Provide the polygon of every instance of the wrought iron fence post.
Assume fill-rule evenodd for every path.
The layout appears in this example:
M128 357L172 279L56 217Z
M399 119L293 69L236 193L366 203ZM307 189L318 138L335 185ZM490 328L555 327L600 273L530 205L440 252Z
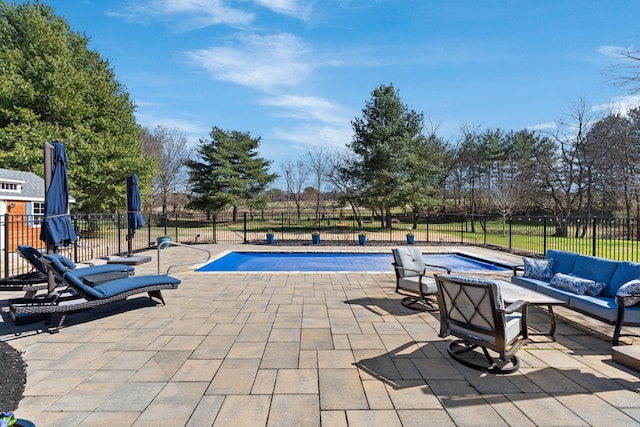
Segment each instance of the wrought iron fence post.
M73 247L74 255L74 260L78 261L78 239L80 235L78 228L78 220L77 215L73 215L73 226L75 231L76 231L77 235L76 242L75 240Z
M509 249L511 252L512 248L512 221L513 219L510 215L509 220Z
M117 252L118 254L122 253L121 248L121 231L120 214L116 212L116 217L117 237Z
M543 218L543 254L546 254L547 250L547 218L546 214Z
M10 233L9 226L9 214L5 213L4 216L4 278L9 277L8 272L9 274L9 231Z
M597 217L593 217L592 222L592 256L596 256L596 232L597 228L596 225L597 221Z
M281 237L280 239L281 241L284 240L285 236L284 235L284 230L285 222L284 213L281 213Z
M247 214L248 213L244 212L243 217L243 243L247 243L247 225L248 227L247 220Z
M487 215L483 215L483 245L486 246L487 244L487 231L488 221L488 217Z
M426 214L426 242L428 243L430 241L429 236L429 214Z
M180 240L178 234L178 213L176 212L174 216L175 226L175 236L176 242L178 242L179 244Z
M150 248L152 247L151 242L151 213L148 213L147 228L148 237L147 242L147 247Z
M214 211L212 220L213 218L212 228L213 234L212 239L213 243L217 243L217 215Z

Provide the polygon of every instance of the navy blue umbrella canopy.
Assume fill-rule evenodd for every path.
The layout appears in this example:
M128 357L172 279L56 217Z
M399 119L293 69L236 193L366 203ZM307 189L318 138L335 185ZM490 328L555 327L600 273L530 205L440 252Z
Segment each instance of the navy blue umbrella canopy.
M68 213L69 197L69 189L67 173L67 157L62 143L58 142L54 142L49 145L53 148L50 157L50 162L47 162L47 147L45 143L45 188L44 218L41 229L41 235L40 239L47 243L47 250L55 250L55 247L66 246L72 243L76 240L76 234L72 224Z
M138 178L136 174L129 175L126 180L127 186L127 211L128 231L130 236L134 236L135 230L142 228L145 223L143 218L140 212L141 208L141 201L138 184Z

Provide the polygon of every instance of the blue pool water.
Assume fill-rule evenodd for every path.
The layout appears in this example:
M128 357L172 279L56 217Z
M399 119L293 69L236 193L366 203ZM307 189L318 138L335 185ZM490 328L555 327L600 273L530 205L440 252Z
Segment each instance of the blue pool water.
M286 271L317 272L323 271L330 272L353 272L357 271L376 272L393 272L393 257L391 253L331 253L301 252L297 253L287 252L232 252L215 260L196 270L200 272L240 271L245 272L282 272ZM509 270L505 267L458 254L424 254L425 263L445 266L456 272L499 271Z

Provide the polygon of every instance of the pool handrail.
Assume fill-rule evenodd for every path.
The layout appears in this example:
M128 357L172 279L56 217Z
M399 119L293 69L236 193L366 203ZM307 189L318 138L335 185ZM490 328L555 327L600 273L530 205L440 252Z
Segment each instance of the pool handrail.
M160 250L165 247L172 246L178 246L185 247L207 253L207 257L203 260L185 263L175 263L168 266L165 274L168 275L171 269L176 267L183 266L201 264L208 262L211 258L211 252L207 249L191 245L170 241L161 241L157 246L157 274L160 275L161 267L161 254Z

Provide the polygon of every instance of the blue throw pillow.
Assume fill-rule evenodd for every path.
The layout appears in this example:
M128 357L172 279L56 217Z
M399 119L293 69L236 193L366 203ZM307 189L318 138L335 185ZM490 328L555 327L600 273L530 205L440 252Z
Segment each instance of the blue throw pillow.
M588 293L591 288L595 285L595 281L567 274L561 273L557 273L552 277L550 284L561 289L580 295L584 295Z
M607 283L599 282L595 282L593 286L589 289L588 294L588 295L593 296L597 296L603 293L604 289L609 285Z
M640 279L634 279L627 282L620 287L617 292L616 296L624 297L623 300L625 306L631 306L637 304L640 300L640 292Z
M553 275L553 259L535 259L531 258L523 257L524 266L524 270L523 277L528 278L548 281L552 279Z

